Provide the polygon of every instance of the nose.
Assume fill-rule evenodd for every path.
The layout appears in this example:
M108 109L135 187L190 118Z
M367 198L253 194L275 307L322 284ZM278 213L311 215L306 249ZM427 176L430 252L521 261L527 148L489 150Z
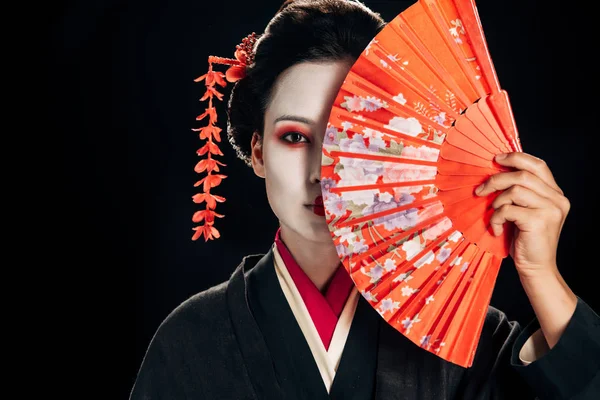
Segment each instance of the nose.
M314 143L314 147L311 155L310 170L310 182L313 183L317 183L317 184L321 182L321 174L322 152L322 143L319 141Z
M310 180L311 183L320 183L321 181L321 161L320 152L318 157L314 157L314 159L312 163L311 175Z

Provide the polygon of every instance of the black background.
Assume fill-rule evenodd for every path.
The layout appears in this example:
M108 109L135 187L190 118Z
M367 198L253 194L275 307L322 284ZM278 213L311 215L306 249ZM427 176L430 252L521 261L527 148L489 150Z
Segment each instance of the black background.
M109 398L126 398L153 333L170 311L189 296L228 278L245 254L266 252L278 225L268 206L263 181L238 159L225 141L220 146L227 177L214 192L228 199L216 208L226 218L215 223L223 237L216 241L191 241L192 215L198 208L191 200L198 175L193 170L201 142L191 128L203 126L194 119L206 106L199 101L205 87L192 80L207 71L207 55L232 57L235 46L250 32L261 32L281 3L277 1L125 1L69 2L53 21L47 62L52 100L46 105L61 141L60 204L60 228L67 233L61 261L87 273L83 282L76 273L69 277L79 289L71 306L80 309L82 332L90 338L80 350L92 363L110 362L100 375L102 384L89 384L112 393ZM598 110L595 101L595 64L587 58L596 47L593 24L584 23L585 10L572 8L568 2L534 1L480 1L477 6L500 82L510 96L524 151L545 159L572 205L559 245L559 268L572 289L595 309L600 309L600 298L591 277L597 267L595 231L595 157ZM525 323L534 317L509 258L501 269L491 303L505 311L510 318ZM388 21L413 2L399 1L364 1ZM225 129L224 107L219 102L220 126Z

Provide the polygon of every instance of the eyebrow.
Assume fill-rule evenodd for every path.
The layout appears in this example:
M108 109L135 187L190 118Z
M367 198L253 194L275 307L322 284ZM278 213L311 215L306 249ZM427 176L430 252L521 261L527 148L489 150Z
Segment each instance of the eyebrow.
M315 122L312 120L304 117L293 115L285 114L280 116L274 120L273 124L275 124L280 121L284 120L300 122L309 125L315 125Z

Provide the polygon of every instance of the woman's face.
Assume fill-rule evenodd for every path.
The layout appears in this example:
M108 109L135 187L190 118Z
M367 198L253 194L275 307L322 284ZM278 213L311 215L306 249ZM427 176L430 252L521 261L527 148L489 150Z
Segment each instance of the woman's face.
M293 66L283 72L276 81L271 101L266 110L264 122L264 134L262 144L254 136L252 142L252 162L255 173L265 179L268 200L273 211L287 235L294 235L305 240L329 243L331 238L324 216L316 214L311 206L321 194L320 184L322 143L332 105L341 85L351 66L349 62L338 61L323 63L304 62Z

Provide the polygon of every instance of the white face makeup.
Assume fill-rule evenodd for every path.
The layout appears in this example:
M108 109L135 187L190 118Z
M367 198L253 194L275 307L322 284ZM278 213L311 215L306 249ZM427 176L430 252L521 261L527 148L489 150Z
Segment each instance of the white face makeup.
M322 143L332 105L346 75L351 67L351 63L339 61L338 62L316 63L307 62L295 65L283 72L277 79L271 101L266 111L262 149L257 144L253 149L253 168L257 175L265 178L267 195L271 208L280 221L282 232L287 238L319 242L332 241L324 216L315 214L311 205L321 193L320 183Z

